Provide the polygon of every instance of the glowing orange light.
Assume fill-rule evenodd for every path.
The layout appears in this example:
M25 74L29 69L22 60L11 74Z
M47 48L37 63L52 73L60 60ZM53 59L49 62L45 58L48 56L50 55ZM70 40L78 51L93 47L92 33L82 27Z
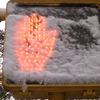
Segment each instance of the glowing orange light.
M57 31L55 30L48 30L47 27L46 17L41 16L35 13L33 13L30 17L26 16L25 16L20 20L16 23L16 31L14 35L16 36L14 36L15 46L15 53L19 66L20 70L26 72L26 71L31 72L37 72L45 70L45 67L44 69L45 64L51 55L52 55L54 46L55 44L57 33Z

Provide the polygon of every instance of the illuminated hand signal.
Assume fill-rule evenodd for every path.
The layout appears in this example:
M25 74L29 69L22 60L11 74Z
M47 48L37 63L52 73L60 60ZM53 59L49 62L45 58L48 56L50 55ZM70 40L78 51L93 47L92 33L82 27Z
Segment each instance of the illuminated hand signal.
M51 30L47 28L47 26L46 17L41 16L35 13L33 13L30 17L26 16L24 16L21 20L16 23L16 31L14 35L15 35L14 42L15 40L15 48L14 48L17 61L19 66L18 66L21 71L28 72L37 72L44 71L45 69L45 65L49 58L50 57L52 56L54 47L55 45L56 40L57 32L56 30Z

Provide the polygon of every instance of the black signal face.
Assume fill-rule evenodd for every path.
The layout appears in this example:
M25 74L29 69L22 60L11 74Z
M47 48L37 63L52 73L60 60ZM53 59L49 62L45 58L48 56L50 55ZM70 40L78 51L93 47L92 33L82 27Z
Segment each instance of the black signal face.
M8 4L8 12L10 13L7 18L6 23L7 28L6 29L6 34L4 56L4 74L5 78L12 81L16 83L24 82L31 83L29 82L48 83L54 83L58 84L63 83L79 83L96 82L100 82L99 78L100 68L100 32L99 11L96 7L88 5L84 5L78 6L80 5L75 5L53 6L32 6L12 4ZM97 75L94 74L97 73Z

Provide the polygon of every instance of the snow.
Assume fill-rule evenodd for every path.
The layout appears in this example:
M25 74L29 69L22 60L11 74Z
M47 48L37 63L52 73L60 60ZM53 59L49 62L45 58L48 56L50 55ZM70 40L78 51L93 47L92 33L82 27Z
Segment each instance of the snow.
M57 84L76 83L99 83L100 81L100 26L97 15L89 16L85 19L81 19L78 21L73 20L65 18L53 16L51 15L46 16L47 21L49 30L50 29L56 29L58 33L58 35L53 53L52 58L51 56L45 65L46 66L46 70L42 72L30 72L32 73L26 72L22 72L19 70L18 69L18 65L17 60L14 54L13 45L14 47L13 36L15 32L16 32L14 23L15 23L23 17L27 12L26 9L24 14L23 10L17 9L20 12L16 14L17 10L13 11L16 7L12 10L10 10L10 12L11 14L7 17L6 22L6 28L7 26L6 32L6 36L4 49L4 59L3 66L4 74L5 78L13 81L16 83L20 84L24 84L27 81L37 82L40 84ZM94 42L89 45L88 43L84 45L78 44L74 37L73 38L69 36L70 32L77 35L72 28L72 26L76 27L77 26L81 26L85 28L89 30L90 30L90 35L93 36L93 37L97 43L94 43ZM40 11L38 8L32 8L31 11L37 10ZM20 31L21 31L21 29L17 30ZM47 14L46 10L43 14L46 12ZM45 8L41 9L42 10L45 10L43 9ZM26 27L25 27L26 29L28 28ZM87 46L87 48L84 47Z
M96 38L100 38L100 27L99 23L98 18L97 16L91 16L93 17L88 17L88 19L86 20L80 20L80 23L87 25L89 28L92 28L90 29L93 34L94 37Z
M1 30L5 30L5 21L1 21L3 22L0 22L0 28Z
M0 8L6 8L6 5L9 0L5 0L3 1L4 2L0 1Z

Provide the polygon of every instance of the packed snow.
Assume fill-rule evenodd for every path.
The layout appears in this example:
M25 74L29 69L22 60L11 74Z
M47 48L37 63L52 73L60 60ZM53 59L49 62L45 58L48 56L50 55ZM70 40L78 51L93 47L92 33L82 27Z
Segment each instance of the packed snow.
M57 7L59 8L51 7L29 7L24 10L24 7L22 7L14 5L10 6L8 5L10 14L7 18L6 21L6 33L4 49L4 60L3 65L4 75L6 80L10 80L10 82L21 84L28 83L50 84L56 84L77 83L99 83L100 81L100 25L98 15L98 11L96 8L88 7L75 8L77 10L73 10L74 8L75 7L71 7L73 8L71 14L67 7L64 10L64 6L63 8ZM41 15L41 16L45 16L47 21L48 29L56 29L58 33L54 49L53 54L49 59L45 65L45 70L42 72L30 72L32 73L26 72L22 72L18 69L18 65L16 57L13 50L14 46L13 37L14 33L16 32L14 24L19 20L25 15L29 17L30 13L37 13ZM88 11L90 11L90 15L88 15ZM74 12L78 10L79 8L79 12ZM20 30L18 31L21 31L21 27Z

